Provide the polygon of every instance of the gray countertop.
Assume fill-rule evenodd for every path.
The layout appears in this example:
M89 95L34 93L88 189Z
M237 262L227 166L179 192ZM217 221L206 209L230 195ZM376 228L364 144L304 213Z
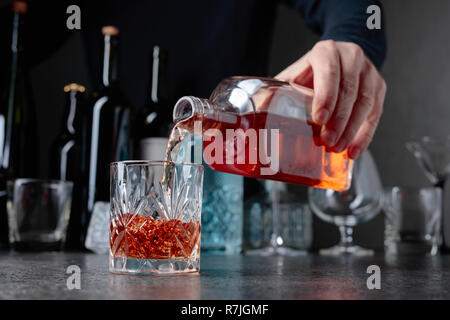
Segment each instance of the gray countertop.
M326 257L315 255L307 255L296 257L223 256L201 254L201 274L185 276L139 276L117 275L108 273L108 256L83 253L28 253L2 252L0 256L0 299L257 299L446 299L450 299L450 256L426 257L387 257L380 255L369 257ZM69 265L78 265L81 271L81 289L68 290L67 281L70 276L66 271ZM380 267L381 277L381 289L368 290L367 281L371 274L366 272L369 265L376 265Z

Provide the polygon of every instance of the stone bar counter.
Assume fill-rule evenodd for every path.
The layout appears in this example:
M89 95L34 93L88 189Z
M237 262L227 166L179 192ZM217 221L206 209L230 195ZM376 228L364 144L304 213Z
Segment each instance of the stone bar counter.
M88 253L68 253L64 252L44 253L1 252L0 257L0 299L188 299L267 300L277 299L287 300L310 299L450 299L450 256L425 257L421 256L397 257L380 254L369 257L327 257L311 254L294 257L272 256L267 257L238 255L234 256L226 256L202 254L200 274L171 276L159 275L139 276L111 274L108 270L108 256ZM79 289L71 276L79 272Z

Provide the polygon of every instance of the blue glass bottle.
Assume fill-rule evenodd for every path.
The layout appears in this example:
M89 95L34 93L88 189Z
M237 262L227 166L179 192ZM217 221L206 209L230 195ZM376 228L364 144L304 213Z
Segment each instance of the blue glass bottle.
M202 221L201 244L202 252L218 254L239 254L242 249L243 221L243 177L241 176L214 171L205 165L202 212Z

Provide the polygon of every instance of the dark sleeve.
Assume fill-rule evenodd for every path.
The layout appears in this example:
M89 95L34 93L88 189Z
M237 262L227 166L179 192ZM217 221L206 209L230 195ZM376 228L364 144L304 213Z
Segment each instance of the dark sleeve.
M321 34L321 40L330 40L352 42L358 44L377 68L380 69L386 57L386 41L384 29L384 21L381 22L381 29L375 29L371 30L367 28L366 23L370 14L366 13L367 8L371 5L377 5L382 9L381 4L375 0L290 0L291 6L300 12L304 18L306 25L315 32ZM381 16L383 20L383 12L381 9Z

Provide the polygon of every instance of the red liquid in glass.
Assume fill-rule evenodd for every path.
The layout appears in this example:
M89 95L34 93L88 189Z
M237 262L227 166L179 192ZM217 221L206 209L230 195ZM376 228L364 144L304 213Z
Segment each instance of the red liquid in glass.
M182 222L176 219L166 220L152 218L128 213L121 216L111 221L110 228L110 247L114 257L124 256L128 258L141 259L150 259L189 258L196 247L199 251L200 239L200 222Z

